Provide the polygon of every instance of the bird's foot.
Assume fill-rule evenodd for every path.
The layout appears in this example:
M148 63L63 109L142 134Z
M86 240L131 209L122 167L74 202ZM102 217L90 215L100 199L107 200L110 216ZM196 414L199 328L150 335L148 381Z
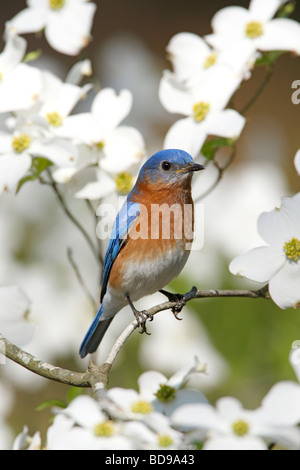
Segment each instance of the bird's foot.
M148 335L150 335L147 330L146 327L146 320L153 321L153 315L149 313L145 310L139 311L135 309L134 310L133 312L136 319L139 327L140 327L140 332L141 334L144 333Z
M198 288L194 287L189 292L185 294L171 293L162 289L162 290L158 291L160 292L166 296L170 302L176 302L175 306L171 308L171 310L174 316L177 320L182 320L182 318L179 318L178 315L186 304L188 300L190 300L194 295Z
M126 297L129 304L136 319L137 323L140 328L140 334L144 333L148 335L150 335L147 330L146 327L146 320L153 321L153 314L151 314L146 310L138 311L134 306L128 294Z

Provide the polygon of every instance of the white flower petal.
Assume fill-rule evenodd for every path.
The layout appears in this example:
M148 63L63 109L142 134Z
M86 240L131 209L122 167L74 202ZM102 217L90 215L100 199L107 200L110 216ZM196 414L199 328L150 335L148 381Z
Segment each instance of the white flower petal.
M295 237L300 239L300 201L295 198L283 197L281 201L281 205L280 209L276 209L269 212L262 213L259 217L257 225L259 234L265 241L271 245L277 246L278 248L283 249L284 243Z
M296 169L300 176L300 150L298 150L295 156L294 162Z
M99 161L99 166L106 171L116 174L129 169L133 165L140 165L142 159L145 155L145 143L142 134L136 129L129 126L120 126L111 132L105 141L103 151L105 158Z
M188 91L185 86L178 82L173 74L168 71L165 71L160 81L159 88L159 97L160 101L167 111L171 113L177 113L182 114L187 116L191 115L193 108L194 100L192 96Z
M203 450L268 450L267 446L262 439L252 436L241 437L227 436L216 436L206 441L203 447Z
M138 379L138 384L141 395L146 395L153 400L155 398L154 394L159 390L160 386L167 383L167 379L164 375L159 372L155 371L147 371L140 375Z
M68 9L67 7L62 8L60 12L55 12L56 14L51 15L50 19L47 23L45 30L45 35L47 40L53 49L68 55L77 55L83 47L86 47L90 39L90 31L96 7L95 3L86 2L82 3L72 3Z
M252 17L259 21L263 22L269 20L273 17L280 7L282 5L287 2L285 1L287 0L251 0L250 3L249 7L249 11L251 12Z
M45 10L38 8L26 8L20 12L7 23L7 28L13 32L20 34L30 33L35 32L41 31L44 27L46 25L47 17Z
M300 55L300 24L293 20L286 18L277 18L269 22L264 25L264 33L261 37L257 38L257 48L264 51L279 50L292 51Z
M210 55L212 51L206 42L199 36L195 34L187 32L181 32L172 37L166 49L169 55L169 59L171 60L175 74L180 81L183 81L190 78L200 70L204 68L206 58Z
M69 71L66 78L65 82L71 83L75 85L78 85L84 77L88 77L92 75L92 67L91 62L89 59L85 59L81 61L80 61L73 65L73 66Z
M84 187L75 194L75 198L94 200L101 199L113 193L116 189L116 184L111 178L107 177L107 178L104 177L99 180L100 181L87 183Z
M34 325L26 319L26 315L28 312L30 304L28 299L18 286L0 287L0 332L9 340L18 345L23 345L27 343L31 340L34 333Z
M95 96L91 109L92 114L103 131L105 136L120 124L129 113L132 106L132 95L130 91L126 89L120 91L119 95L111 88L104 88Z
M0 56L0 71L3 80L4 75L11 70L21 62L24 56L26 49L27 44L25 39L14 34L7 33L7 37L4 49Z
M88 396L82 395L72 400L68 407L63 410L62 413L68 416L72 419L79 425L93 429L95 425L102 422L106 420L106 416L102 413L96 400Z
M242 131L246 121L244 117L236 111L231 109L226 109L219 112L213 113L208 116L206 124L207 132L209 134L231 138L235 139L239 137L239 136Z
M30 147L30 152L32 155L40 157L41 156L48 159L57 165L63 167L74 166L78 157L78 151L76 147L69 142L61 139L54 139L47 142L43 142L37 140L33 141Z
M171 420L174 426L178 426L178 427L191 430L191 429L208 430L217 430L224 431L224 425L222 421L219 417L214 407L208 404L203 404L186 404L175 410L171 417Z
M229 269L232 274L247 278L262 283L266 283L283 267L286 258L284 252L275 247L264 246L266 247L261 247L255 248L244 254L239 256L232 261L229 266Z
M99 143L103 140L104 136L101 128L95 119L92 114L87 112L73 115L65 118L62 125L56 129L56 135L57 135L71 139L76 143L84 143L88 145L91 145Z
M40 72L37 68L21 63L14 68L10 73L6 75L0 85L0 112L17 111L27 109L36 104L40 94L42 85Z
M284 309L295 306L300 303L300 262L294 262L286 261L283 267L271 280L269 284L269 291L271 296L273 300L280 308Z
M17 156L13 154L9 154L0 156L0 194L6 191L14 191L16 188L19 181L24 177L31 166L32 161L30 156L26 155Z
M207 129L205 123L196 123L193 118L187 117L188 118L181 119L175 122L168 131L165 138L164 143L164 148L175 148L182 149L191 154L194 158L198 155L203 144L207 136Z
M261 403L262 410L265 414L270 424L281 426L293 426L300 423L300 386L298 383L290 381L286 381L282 382L279 382L273 386L264 398Z
M248 20L249 22L249 11L243 7L237 6L229 6L231 7L226 7L220 10L213 16L212 22L212 28L214 32L220 35L226 35L234 38L235 37L244 33L244 27Z

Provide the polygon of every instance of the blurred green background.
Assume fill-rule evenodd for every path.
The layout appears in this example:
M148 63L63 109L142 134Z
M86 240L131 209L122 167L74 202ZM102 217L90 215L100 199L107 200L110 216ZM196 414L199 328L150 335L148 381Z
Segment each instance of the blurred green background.
M175 118L164 111L155 95L162 70L171 67L165 55L165 47L173 35L184 30L203 35L211 32L210 21L214 13L221 8L234 4L247 7L248 1L227 2L214 0L204 2L190 0L103 0L96 2L98 6L92 32L94 41L80 55L91 58L99 86L127 87L132 89L134 97L134 110L127 121L143 131L149 155L160 148L165 133ZM223 380L205 391L212 403L219 397L229 395L237 397L249 408L258 406L264 395L275 382L282 380L296 380L288 359L292 342L300 338L300 311L292 309L282 311L273 302L260 299L205 299L189 302L189 308L205 327L211 342L228 365L228 370ZM300 59L284 53L277 61L270 84L246 115L247 125L237 145L237 158L228 173L236 176L246 166L264 170L264 177L269 178L265 190L274 183L274 194L281 189L265 169L265 163L273 165L282 179L286 196L300 191L299 178L294 167L293 158L300 145L300 107L291 102L292 82L300 78ZM70 295L79 289L64 252L69 242L60 235L66 233L67 238L73 229L64 221L53 197L48 196L45 189L35 185L25 191L30 202L42 192L46 202L45 218L38 216L33 221L23 209L18 209L19 199L0 201L2 231L10 228L13 236L9 246L3 247L16 268L7 274L10 282L21 283L30 265L48 264L48 273L58 280L62 289L67 285ZM14 437L26 423L31 434L40 429L44 437L51 418L50 408L34 411L42 401L53 399L67 400L69 388L63 385L45 382L37 387L18 383L3 370L0 380L9 390L13 397L13 404L5 420L12 427ZM205 231L205 249L214 254L213 258L205 256L199 277L195 278L195 266L192 277L187 270L171 286L176 292L187 292L194 284L199 288L246 288L250 284L229 274L228 267L233 251L222 249L222 245L215 247L209 241L212 234ZM147 367L138 360L141 342L148 340L137 333L130 338L112 370L109 385L137 388L137 378ZM206 216L214 230L213 241L217 238L224 239L223 229L232 230L232 241L237 235L234 228L239 224L240 237L247 236L247 207L245 204L244 218L233 221L234 213L226 202L222 205L222 186L216 196L217 211L205 200ZM42 49L49 61L47 65L63 77L75 60L53 52L43 39L28 35L28 50ZM256 68L252 77L236 94L234 104L238 110L248 101L263 79L265 72L264 68ZM58 351L54 364L76 370L84 370L76 355L76 340L69 353ZM25 0L7 1L0 2L1 25L25 7ZM84 274L94 280L91 289L97 298L97 270L91 261L84 266ZM264 210L271 210L263 198L261 208L258 200L253 199L257 216ZM40 246L40 239L49 237L53 245L49 254ZM78 346L90 319L86 303L82 333L78 333ZM9 209L11 218L17 219L17 229L6 227L5 217ZM84 207L75 201L72 209L85 220ZM237 202L243 195L232 185L232 201ZM61 252L61 264L50 259L52 250ZM227 213L227 221L223 227L217 223L220 212ZM261 195L262 185L258 186L254 175L253 181L253 194ZM298 1L292 18L300 20L300 6ZM57 322L48 333L54 335L60 326ZM173 356L182 356L182 350L174 347ZM62 229L56 238L54 220ZM79 261L87 256L84 252L77 251ZM80 239L76 246L80 247L85 243ZM7 279L3 276L1 284L7 284ZM176 321L169 313L169 322ZM164 332L168 342L168 327ZM55 360L46 356L45 361Z

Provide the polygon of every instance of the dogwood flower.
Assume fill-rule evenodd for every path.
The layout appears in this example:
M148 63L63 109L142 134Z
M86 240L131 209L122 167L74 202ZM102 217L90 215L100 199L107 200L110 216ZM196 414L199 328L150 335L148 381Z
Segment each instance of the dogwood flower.
M19 34L38 32L44 29L46 38L51 47L59 52L69 55L77 55L83 48L87 46L91 39L90 32L96 8L96 4L92 3L87 0L27 0L28 7L20 12L7 23L8 30Z
M239 54L240 47L236 44L234 48L223 49L220 51L211 47L205 40L196 34L187 32L181 32L172 37L166 48L168 55L168 59L171 61L176 78L180 81L188 85L194 83L211 68L220 65L226 66L234 71L238 75L242 73L244 78L248 75L248 70L245 66L245 60L243 51Z
M11 191L15 190L20 179L24 177L31 166L33 157L42 157L47 159L59 166L71 166L75 164L77 156L77 149L72 143L60 138L56 138L44 132L42 128L29 123L25 121L16 128L13 133L4 132L0 132L0 194L6 191Z
M239 6L234 6L226 7L218 11L214 16L212 20L212 25L213 33L204 37L208 43L218 50L225 50L239 44L240 51L244 53L245 61L251 61L255 56L256 51L291 51L300 55L300 25L296 21L285 18L278 18L272 19L277 11L287 0L250 0L249 9Z
M75 193L75 197L81 199L98 200L108 196L112 194L116 193L120 195L124 195L129 193L133 186L137 175L133 175L133 174L127 171L121 172L115 175L111 175L103 170L96 171L97 181L93 181L88 183L81 189Z
M16 35L7 33L5 37L6 40L4 49L0 55L0 113L15 111L27 109L37 102L41 89L41 75L38 69L21 62L25 54L27 42L22 38Z
M229 269L233 274L263 283L269 283L269 291L273 300L280 308L284 309L299 304L300 300L300 192L292 197L283 197L281 207L269 212L262 213L258 220L258 232L268 245L255 248L246 253L234 259L230 264Z
M39 105L35 111L37 115L42 117L47 127L55 134L55 131L62 125L64 120L71 112L79 101L86 96L86 93L90 90L92 85L88 84L82 87L81 87L69 82L64 82L52 73L48 71L44 71L41 73L42 77L42 90L39 99Z
M185 405L175 410L171 418L173 425L190 431L195 430L195 434L191 433L191 438L205 440L203 450L268 450L268 442L280 444L286 448L299 449L300 443L300 431L297 425L300 420L300 385L293 382L282 382L275 385L264 398L260 407L255 410L246 410L237 399L230 397L224 397L218 400L215 407L209 404L191 404Z
M33 323L28 320L28 315L30 304L29 300L18 286L6 286L4 287L0 287L0 333L10 341L19 345L23 345L27 343L32 339L35 329Z
M188 87L179 82L174 75L167 71L164 74L161 80L159 88L159 96L161 102L168 112L181 114L188 117L180 119L173 124L167 133L164 142L164 148L183 148L193 156L197 156L206 138L210 134L236 139L240 135L245 123L245 119L237 111L230 109L224 109L233 93L235 92L240 83L242 78L231 71L228 67L220 66L216 66L207 71L205 78L198 80L196 84Z
M40 432L36 432L33 436L29 436L28 427L26 426L25 425L23 431L19 434L17 436L14 441L13 446L13 450L40 450L42 449L42 445Z
M91 112L80 113L67 117L62 124L57 130L57 135L71 139L76 143L82 143L96 148L99 152L99 165L103 170L114 173L125 171L135 165L139 165L145 154L145 145L143 137L139 131L131 126L119 125L126 118L130 111L132 106L132 95L130 91L125 89L120 92L118 96L112 88L103 88L95 97L91 106Z
M133 445L130 439L123 434L123 423L118 423L111 420L103 413L97 401L88 396L82 395L72 400L68 407L61 411L56 416L52 425L48 430L47 435L47 450L111 450L132 449Z
M169 418L159 413L152 413L147 420L147 425L141 422L132 421L127 423L126 430L126 435L131 437L137 444L139 448L146 450L170 450L187 448L184 443L185 435L181 432L172 428Z
M162 374L156 371L148 371L140 375L138 380L139 392L134 390L117 387L108 390L107 397L120 411L126 415L133 417L137 415L141 419L147 418L155 411L169 415L179 406L185 403L194 403L207 402L206 397L200 392L196 390L182 388L193 374L202 373L205 369L196 358L195 364L192 367L186 368L176 373L168 379Z

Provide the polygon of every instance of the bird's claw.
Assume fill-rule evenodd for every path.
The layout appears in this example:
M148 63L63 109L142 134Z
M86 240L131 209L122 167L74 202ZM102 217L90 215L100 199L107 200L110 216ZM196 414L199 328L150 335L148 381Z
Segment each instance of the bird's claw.
M151 314L145 310L141 311L135 310L134 313L134 315L138 324L139 327L141 328L140 331L141 334L146 333L144 334L150 335L147 330L146 327L146 320L153 321L153 314Z

